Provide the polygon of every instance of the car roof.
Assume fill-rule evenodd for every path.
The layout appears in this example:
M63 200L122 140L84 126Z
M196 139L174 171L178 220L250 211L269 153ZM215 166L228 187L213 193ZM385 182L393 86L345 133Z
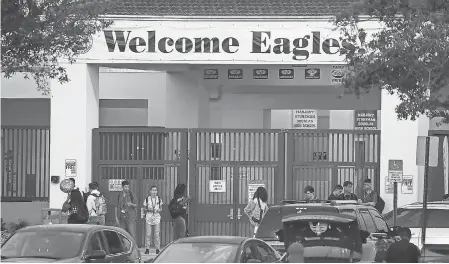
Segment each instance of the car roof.
M197 237L188 237L180 239L174 242L175 243L218 243L235 244L239 244L243 242L248 239L250 239L248 237L230 236L199 236Z
M108 229L116 231L122 233L123 229L111 226L96 225L78 224L49 224L45 225L35 225L22 228L16 232L33 232L45 230L64 232L69 232L86 233L97 230Z

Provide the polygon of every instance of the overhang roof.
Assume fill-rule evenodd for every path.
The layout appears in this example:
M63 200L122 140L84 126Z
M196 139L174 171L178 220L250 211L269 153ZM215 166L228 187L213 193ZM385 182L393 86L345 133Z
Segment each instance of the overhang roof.
M161 17L243 17L304 17L331 16L336 15L347 9L359 0L117 0L117 3L109 10L108 15L115 16L138 16Z

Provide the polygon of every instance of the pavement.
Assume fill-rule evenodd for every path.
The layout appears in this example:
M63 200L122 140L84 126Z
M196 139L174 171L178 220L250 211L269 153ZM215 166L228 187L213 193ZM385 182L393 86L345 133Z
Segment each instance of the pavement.
M142 262L146 262L144 261L152 259L156 257L155 249L150 249L150 254L144 254L145 252L145 248L139 248L140 254L141 252Z

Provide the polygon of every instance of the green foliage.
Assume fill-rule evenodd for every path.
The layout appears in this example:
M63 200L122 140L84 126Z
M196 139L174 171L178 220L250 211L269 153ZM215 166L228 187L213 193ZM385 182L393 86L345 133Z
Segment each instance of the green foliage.
M362 0L349 11L339 15L335 21L336 26L341 30L345 38L349 38L354 47L346 52L346 60L348 64L348 73L344 81L345 88L359 96L373 89L385 89L391 94L397 94L402 102L395 108L399 118L415 120L419 115L426 114L429 118L441 117L442 122L449 123L449 0ZM371 36L362 27L362 22L368 20L380 21L383 26L381 30Z
M6 228L9 234L12 234L21 229L30 225L26 220L20 219L19 219L17 223L11 222L13 223L8 223L6 226Z
M103 20L101 16L113 2L109 0L2 0L1 5L2 54L1 55L3 75L8 78L19 72L25 73L25 78L34 78L40 91L47 94L49 90L48 80L55 79L62 83L69 80L65 69L58 63L62 59L66 59L71 63L75 62L77 56L91 45L92 35L111 25L111 21Z

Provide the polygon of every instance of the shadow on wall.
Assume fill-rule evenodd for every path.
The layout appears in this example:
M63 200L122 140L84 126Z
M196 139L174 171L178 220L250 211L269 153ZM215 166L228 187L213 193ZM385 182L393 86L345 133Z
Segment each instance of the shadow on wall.
M27 221L30 225L38 224L42 224L42 208L49 208L49 202L1 202L1 214L3 221L7 223L12 222L17 222L19 219Z

